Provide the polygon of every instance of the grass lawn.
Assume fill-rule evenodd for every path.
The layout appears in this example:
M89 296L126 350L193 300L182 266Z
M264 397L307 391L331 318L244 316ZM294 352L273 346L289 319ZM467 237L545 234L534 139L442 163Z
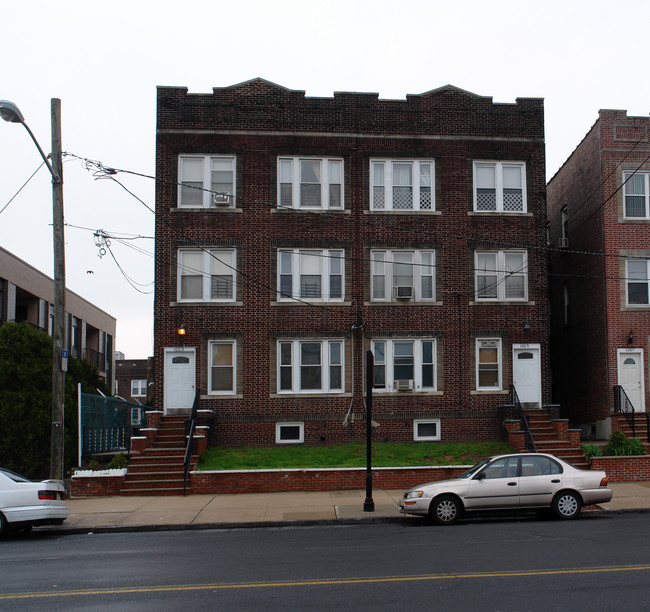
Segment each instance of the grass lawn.
M360 443L344 445L313 447L299 445L268 448L255 448L245 447L231 448L222 446L209 448L201 457L198 466L198 470L226 470L249 469L366 467L366 444ZM470 465L487 456L511 452L511 448L504 443L487 442L460 444L448 444L419 442L411 444L372 443L372 467L390 467L436 465Z

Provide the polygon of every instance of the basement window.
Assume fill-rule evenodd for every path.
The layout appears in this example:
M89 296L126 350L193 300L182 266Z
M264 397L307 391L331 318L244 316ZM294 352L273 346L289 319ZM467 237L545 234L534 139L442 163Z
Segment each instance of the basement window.
M417 419L413 421L414 431L414 441L438 441L441 439L440 430L440 419Z
M304 422L280 422L276 424L276 444L298 444L304 442Z

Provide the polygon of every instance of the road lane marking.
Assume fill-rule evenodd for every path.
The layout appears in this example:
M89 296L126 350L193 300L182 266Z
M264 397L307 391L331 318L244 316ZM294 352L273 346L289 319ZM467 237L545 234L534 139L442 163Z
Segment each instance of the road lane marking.
M481 579L538 576L548 576L645 571L650 570L650 563L641 565L630 565L595 567L575 568L501 571L497 572L466 572L443 574L436 574L330 579L314 579L264 582L222 583L159 586L121 587L109 588L13 593L0 594L0 601L36 598L67 597L102 595L110 595L211 590L296 587L305 586L321 586L426 581L432 581L462 579Z

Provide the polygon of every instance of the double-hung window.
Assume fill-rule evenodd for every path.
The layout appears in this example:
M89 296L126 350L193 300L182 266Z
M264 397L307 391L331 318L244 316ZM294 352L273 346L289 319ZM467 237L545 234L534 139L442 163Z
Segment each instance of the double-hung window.
M131 379L131 397L146 397L147 393L147 380L143 379Z
M502 374L501 339L476 339L476 389L486 391L500 390L502 387Z
M236 296L236 253L234 249L180 249L178 253L178 301L218 301L223 302L234 301Z
M650 306L650 260L626 260L627 306Z
M372 250L371 255L371 301L413 300L418 301L435 300L435 251L427 250L404 251L400 250Z
M482 162L475 161L474 166L474 211L487 213L491 212L522 213L527 212L526 195L525 162Z
M235 341L215 341L208 342L208 394L233 394L236 390L236 345Z
M290 208L342 210L344 206L343 190L343 160L338 158L315 158L281 157L278 160L278 206Z
M372 341L372 349L374 357L374 389L378 391L435 391L437 387L436 364L436 340L432 338L420 339L385 339Z
M279 340L278 345L278 393L342 393L344 389L344 369L343 356L344 344L342 340Z
M278 253L278 301L298 299L308 301L342 301L344 296L344 251L337 249L280 249Z
M624 188L624 217L630 219L646 219L650 218L650 204L649 200L650 194L650 172L623 172Z
M525 251L508 251L475 251L475 291L476 299L480 301L527 301L527 255Z
M434 210L434 160L370 160L370 169L371 184L370 193L370 208L377 211L386 210L415 210L430 211Z
M235 199L236 161L234 156L200 156L180 155L179 160L179 184L178 200L180 208L205 208L214 207L235 208Z

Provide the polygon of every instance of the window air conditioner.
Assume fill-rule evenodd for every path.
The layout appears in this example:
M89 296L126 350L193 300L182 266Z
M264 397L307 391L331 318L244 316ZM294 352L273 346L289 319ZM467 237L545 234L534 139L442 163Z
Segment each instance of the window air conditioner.
M400 391L411 390L413 389L413 380L411 379L397 379L394 384L396 389Z
M213 193L213 202L214 206L230 206L230 193Z
M395 296L397 299L401 299L405 300L412 299L413 295L413 286L396 286L394 289Z

